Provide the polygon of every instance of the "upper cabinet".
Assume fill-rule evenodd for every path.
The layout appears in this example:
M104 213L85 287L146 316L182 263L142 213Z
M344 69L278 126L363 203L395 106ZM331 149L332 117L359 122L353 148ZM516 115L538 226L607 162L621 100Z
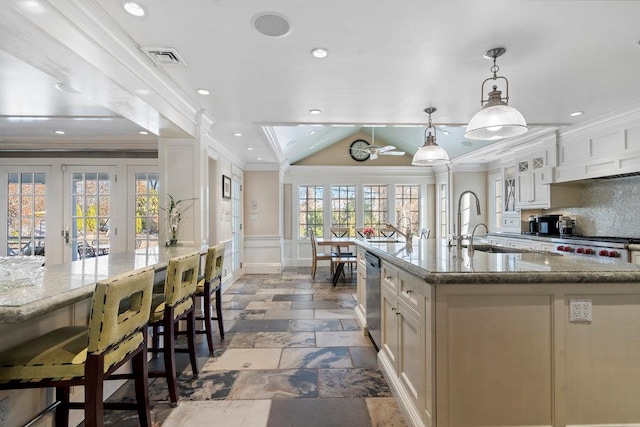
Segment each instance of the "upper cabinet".
M636 106L635 109L615 113L584 126L574 126L566 130L561 131L558 144L558 162L555 172L555 182L563 182L623 174L640 172L640 112Z
M548 208L550 199L549 184L552 182L553 170L548 164L545 152L543 150L530 155L521 156L516 158L516 206L521 209L532 208Z

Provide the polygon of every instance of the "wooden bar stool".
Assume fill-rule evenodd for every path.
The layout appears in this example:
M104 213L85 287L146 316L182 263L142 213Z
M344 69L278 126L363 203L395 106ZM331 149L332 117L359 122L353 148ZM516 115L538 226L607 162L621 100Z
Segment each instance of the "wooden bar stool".
M70 326L57 329L37 338L4 351L0 355L0 390L55 387L58 404L55 415L55 426L68 426L70 409L84 409L86 427L103 426L104 409L137 409L141 426L151 426L147 372L146 326L149 321L154 271L150 268L145 268L97 282L93 298L89 326ZM136 402L103 402L103 385L105 380L120 379L112 373L128 360L132 360L132 375L135 380ZM70 390L71 386L84 386L84 402L70 402ZM121 308L121 301L126 301L126 307Z
M206 334L207 342L210 354L212 357L214 349L213 344L212 320L217 320L221 339L224 340L224 331L221 300L221 278L222 274L225 250L225 245L216 245L208 248L205 262L204 275L198 277L197 290L195 294L196 298L201 297L203 300L203 316L196 316L196 320L200 320L204 322L204 329L200 330L196 330L196 334ZM212 311L211 298L215 291L215 303L216 315L212 316Z
M154 293L153 297L151 314L149 323L153 331L153 344L149 351L163 354L165 370L149 372L149 378L165 377L167 381L171 406L176 407L179 401L175 360L175 353L186 351L189 355L194 378L198 377L198 370L195 349L195 313L193 299L196 289L200 256L198 252L169 259L165 280L164 293L160 294ZM188 349L179 349L175 348L176 326L180 320L186 320ZM164 337L162 347L159 346L159 335Z

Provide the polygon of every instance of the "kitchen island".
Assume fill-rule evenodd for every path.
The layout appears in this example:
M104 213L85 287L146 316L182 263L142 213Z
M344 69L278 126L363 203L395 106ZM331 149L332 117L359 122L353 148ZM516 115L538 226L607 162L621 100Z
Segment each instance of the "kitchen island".
M381 343L378 357L380 366L412 425L423 426L637 425L640 421L640 293L640 267L615 259L592 259L546 252L492 253L442 245L433 240L415 240L408 248L404 243L380 244L358 241L358 257L367 251L381 258ZM358 311L366 311L361 295L366 294L364 274L358 273Z

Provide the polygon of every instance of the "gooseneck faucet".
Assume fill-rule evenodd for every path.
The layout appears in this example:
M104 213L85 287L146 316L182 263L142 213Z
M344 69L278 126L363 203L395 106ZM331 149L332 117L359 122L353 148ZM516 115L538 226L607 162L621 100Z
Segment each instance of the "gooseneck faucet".
M461 203L462 199L465 194L470 194L474 196L476 203L477 215L481 215L480 202L478 196L474 192L470 190L466 190L461 193L458 200L457 218L457 235L453 237L457 242L457 246L460 247L462 243L463 238L461 230L461 221L462 223L461 214ZM456 232L456 230L454 230L454 235Z
M473 253L474 249L474 238L476 230L479 226L483 226L488 234L488 227L483 223L479 223L473 228L469 244L468 251L469 253Z

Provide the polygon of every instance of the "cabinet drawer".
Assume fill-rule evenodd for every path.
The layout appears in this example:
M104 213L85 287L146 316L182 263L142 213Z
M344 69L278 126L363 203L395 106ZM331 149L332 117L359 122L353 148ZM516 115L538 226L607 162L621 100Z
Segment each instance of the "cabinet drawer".
M518 218L503 218L502 222L502 226L505 227L519 227L520 225L520 219Z
M395 294L398 288L398 270L392 266L384 262L383 261L381 268L381 284Z
M414 315L421 316L423 311L422 307L423 299L423 290L426 283L413 276L404 273L404 272L399 274L398 291L398 299L406 305L410 307L415 311Z

